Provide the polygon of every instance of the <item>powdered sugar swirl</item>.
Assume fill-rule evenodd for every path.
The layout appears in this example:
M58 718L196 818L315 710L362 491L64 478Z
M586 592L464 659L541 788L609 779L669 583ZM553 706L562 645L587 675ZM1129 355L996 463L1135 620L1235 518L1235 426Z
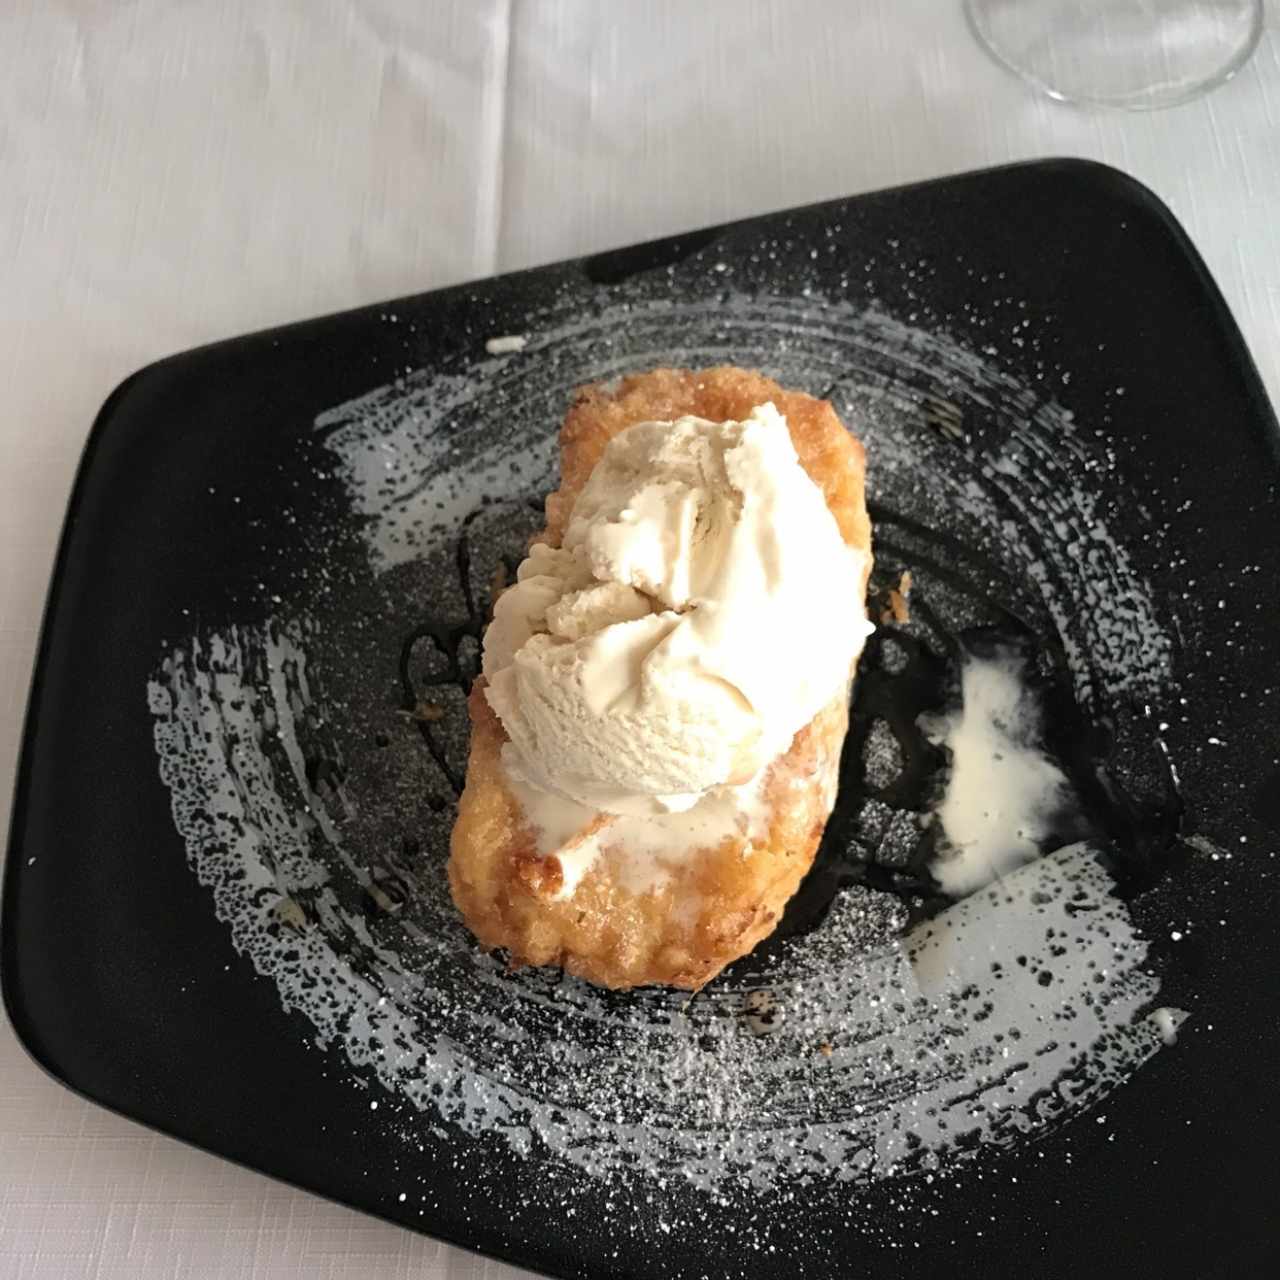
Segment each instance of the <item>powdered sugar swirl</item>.
M605 305L594 316L530 315L520 355L406 378L320 417L369 556L365 579L335 579L317 598L282 606L282 616L197 635L168 651L148 690L160 766L192 866L239 947L328 1043L435 1124L502 1137L512 1152L603 1178L679 1181L706 1193L732 1185L762 1191L800 1179L863 1181L939 1167L985 1144L1005 1144L1086 1107L1119 1085L1164 1044L1145 948L1094 849L1074 844L910 929L898 899L860 887L843 890L820 925L720 979L695 999L656 990L615 997L546 971L511 972L475 947L450 905L442 874L452 816L444 774L384 691L405 631L424 613L461 608L452 565L458 525L484 501L534 498L552 484L555 427L574 384L656 364L756 364L786 383L830 396L868 444L872 497L905 517L880 532L904 559L939 554L921 531L945 511L947 533L987 556L1004 597L1062 647L1081 702L1158 697L1171 660L1167 627L1082 474L1107 462L1088 446L1067 413L945 336L840 303L739 297L723 300ZM466 750L462 698L443 686L431 720L434 745L456 776ZM537 515L520 522L505 509L486 524L485 571L520 553Z

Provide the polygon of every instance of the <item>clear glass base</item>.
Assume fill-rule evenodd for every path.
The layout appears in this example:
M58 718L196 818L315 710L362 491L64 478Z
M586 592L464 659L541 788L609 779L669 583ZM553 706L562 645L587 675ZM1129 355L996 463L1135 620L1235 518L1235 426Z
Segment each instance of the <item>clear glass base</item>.
M1229 78L1246 62L1259 41L1263 24L1263 0L965 0L966 15L977 38L998 61L1055 99L1143 110L1168 106L1191 99Z

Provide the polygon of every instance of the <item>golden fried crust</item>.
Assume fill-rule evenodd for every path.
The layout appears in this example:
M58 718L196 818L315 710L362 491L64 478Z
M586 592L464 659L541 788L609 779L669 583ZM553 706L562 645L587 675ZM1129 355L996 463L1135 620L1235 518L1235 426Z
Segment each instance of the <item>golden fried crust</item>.
M696 990L770 934L813 860L832 804L847 719L846 698L837 697L797 734L789 750L771 766L764 782L769 834L762 844L734 838L672 864L668 881L649 893L630 892L616 873L607 845L569 899L553 899L559 867L537 855L535 835L505 782L499 754L507 736L477 682L469 701L473 735L465 786L452 839L448 874L453 897L468 926L483 945L507 949L514 964L555 965L600 985L616 988L660 984ZM715 421L740 420L769 399L786 416L801 464L822 490L847 543L870 553L870 526L864 503L865 451L847 432L828 402L785 390L760 374L731 367L697 372L663 369L624 378L614 391L590 386L579 392L561 430L562 484L547 500L546 540L558 546L573 502L612 436L636 422L673 419L689 413Z

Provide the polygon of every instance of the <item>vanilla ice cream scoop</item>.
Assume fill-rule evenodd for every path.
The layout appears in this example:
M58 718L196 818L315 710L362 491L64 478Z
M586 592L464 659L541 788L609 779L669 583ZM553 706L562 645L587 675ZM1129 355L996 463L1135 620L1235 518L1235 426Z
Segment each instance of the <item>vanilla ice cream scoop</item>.
M503 763L517 779L598 811L643 816L685 810L715 788L746 783L789 747L794 736L846 684L869 631L861 592L866 554L847 546L821 492L799 464L785 420L772 404L764 404L743 421L716 423L693 417L634 425L612 438L572 509L561 548L536 543L519 569L517 583L499 598L483 647L488 700L508 734Z

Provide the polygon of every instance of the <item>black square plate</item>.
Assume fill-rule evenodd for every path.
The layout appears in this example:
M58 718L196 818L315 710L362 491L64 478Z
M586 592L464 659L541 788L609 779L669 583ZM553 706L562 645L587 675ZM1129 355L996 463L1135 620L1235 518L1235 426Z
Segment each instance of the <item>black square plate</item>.
M71 501L36 666L5 882L2 977L9 1016L35 1059L83 1096L212 1151L418 1230L562 1276L1040 1274L1230 1276L1272 1274L1280 1257L1280 1093L1279 762L1280 436L1236 327L1192 246L1159 201L1119 172L1067 160L1026 165L819 205L229 341L144 368L112 394L94 426ZM548 973L511 973L476 950L449 907L440 870L466 741L461 705L490 588L537 524L536 501L554 476L553 434L575 384L657 364L750 364L832 400L869 444L881 607L904 567L916 575L910 623L887 621L865 661L841 800L816 870L778 937L691 1002L662 991L609 997ZM1048 856L952 907L927 873L927 802L940 764L916 717L954 697L957 660L986 646L1020 654L1044 704L1045 741L1078 792L1077 811L1055 820Z

